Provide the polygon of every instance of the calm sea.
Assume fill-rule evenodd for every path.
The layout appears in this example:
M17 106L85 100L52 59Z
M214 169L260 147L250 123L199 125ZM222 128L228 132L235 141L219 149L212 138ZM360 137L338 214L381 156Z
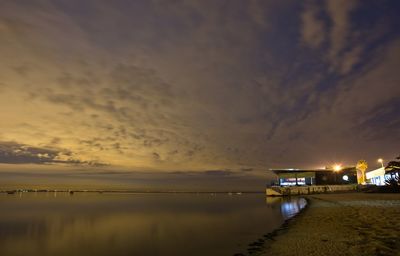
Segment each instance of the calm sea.
M267 199L264 194L244 194L240 195L218 194L181 194L161 193L157 194L77 193L71 195L67 193L17 193L12 195L0 193L0 256L14 255L35 256L52 255L75 255L137 255L141 256L156 255L186 255L233 255L237 253L245 254L249 244L280 226L284 220L299 211L305 204L304 199L295 198L284 200L277 198Z

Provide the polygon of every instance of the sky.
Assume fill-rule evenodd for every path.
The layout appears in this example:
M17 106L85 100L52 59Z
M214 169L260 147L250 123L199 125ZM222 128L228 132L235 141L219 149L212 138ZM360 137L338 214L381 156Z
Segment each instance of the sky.
M272 176L269 168L313 168L335 164L354 165L360 159L366 159L371 169L378 168L377 157L388 161L399 155L400 127L400 31L400 1L374 1L336 0L326 1L186 0L112 0L1 0L0 5L0 150L0 184L63 184L124 186L140 188L203 189L262 188Z

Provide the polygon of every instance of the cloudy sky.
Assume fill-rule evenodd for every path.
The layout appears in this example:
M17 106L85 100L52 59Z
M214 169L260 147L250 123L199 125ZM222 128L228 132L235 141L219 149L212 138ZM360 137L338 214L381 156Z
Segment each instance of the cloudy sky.
M376 158L392 159L399 154L400 130L400 31L400 1L361 1L339 0L326 1L180 0L117 0L113 1L87 0L1 0L0 6L0 178L3 183L61 179L65 182L127 184L144 187L155 186L175 187L183 183L213 187L228 183L235 187L261 186L269 177L268 168L299 167L318 167L336 163L352 165L359 159L366 159L372 168L377 167Z

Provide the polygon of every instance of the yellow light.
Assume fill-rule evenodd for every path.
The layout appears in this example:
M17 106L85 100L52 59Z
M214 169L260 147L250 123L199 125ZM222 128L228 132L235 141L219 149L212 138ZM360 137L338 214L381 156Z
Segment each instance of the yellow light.
M380 158L379 157L378 162L381 163L382 168L384 168L383 161L383 160L384 159Z
M342 166L338 164L336 164L333 166L333 170L337 172L341 170L342 168Z

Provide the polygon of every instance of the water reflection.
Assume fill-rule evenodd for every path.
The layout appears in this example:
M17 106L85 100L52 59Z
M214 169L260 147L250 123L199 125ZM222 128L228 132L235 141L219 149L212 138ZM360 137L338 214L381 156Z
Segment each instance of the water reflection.
M0 195L0 256L13 255L144 255L231 255L245 248L247 244L261 235L271 231L281 225L284 219L302 206L301 202L279 202L264 204L265 195L232 195L158 194L106 194L76 193L72 196L67 193L48 194L44 193L25 193L13 195Z
M307 203L306 199L302 198L294 197L266 197L266 203L272 207L278 207L280 208L283 219L286 220L291 218L301 211L304 207L306 207Z
M281 213L285 220L291 218L302 210L307 205L307 201L303 198L290 198L281 203Z

